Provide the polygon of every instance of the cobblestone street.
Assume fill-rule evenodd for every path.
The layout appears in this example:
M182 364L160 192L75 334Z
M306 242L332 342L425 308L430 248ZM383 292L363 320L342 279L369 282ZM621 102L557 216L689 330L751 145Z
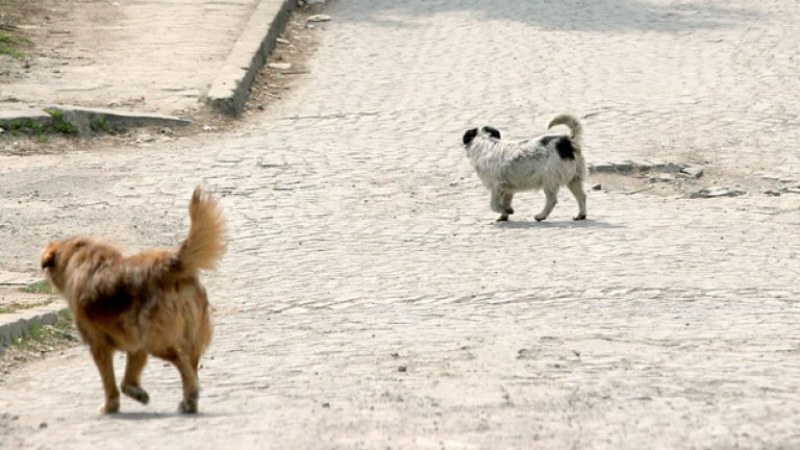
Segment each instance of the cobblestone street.
M113 238L137 249L179 243L189 226L185 208L195 185L201 182L220 197L229 226L230 247L219 271L205 275L214 309L215 338L202 364L200 414L194 418L177 415L181 381L174 369L153 358L143 376L152 403L144 407L124 397L120 414L103 418L95 412L103 397L100 380L86 347L78 347L0 375L0 447L5 448L737 448L800 448L799 194L764 195L764 173L800 182L800 50L794 30L800 21L800 4L793 1L692 2L659 0L541 1L336 0L324 9L331 17L305 75L283 99L245 118L239 130L138 146L21 157L0 156L2 269L35 273L46 241L81 232ZM585 155L589 162L636 160L688 161L706 167L701 181L741 187L748 194L733 198L706 199L613 189L591 190L599 175L587 182L589 221L572 222L577 205L566 189L548 221L533 221L545 198L540 192L517 195L510 223L494 224L487 193L465 159L460 136L469 127L492 123L511 141L541 134L554 114L566 111L585 118Z

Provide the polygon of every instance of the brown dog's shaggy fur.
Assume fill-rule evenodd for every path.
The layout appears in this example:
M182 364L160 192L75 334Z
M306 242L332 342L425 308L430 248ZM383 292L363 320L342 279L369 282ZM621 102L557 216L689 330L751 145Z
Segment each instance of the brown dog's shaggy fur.
M140 384L140 377L149 354L173 363L180 373L183 386L183 398L178 409L185 413L197 412L199 395L198 362L211 339L212 329L208 299L198 275L200 269L213 269L225 251L224 223L217 201L205 194L199 186L194 192L189 208L191 225L188 237L177 249L151 249L127 257L113 244L96 239L77 237L49 244L42 254L41 265L51 282L66 298L81 336L88 344L101 376L106 399L100 410L105 414L119 411L120 393L116 386L112 356L116 350L127 352L127 364L121 385L122 393L146 405L150 398Z

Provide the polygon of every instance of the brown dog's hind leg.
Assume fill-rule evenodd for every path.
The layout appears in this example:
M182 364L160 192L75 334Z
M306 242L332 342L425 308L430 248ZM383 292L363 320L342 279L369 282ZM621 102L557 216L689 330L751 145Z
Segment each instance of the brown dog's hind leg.
M116 386L113 364L113 348L99 344L93 344L91 347L91 352L95 363L100 373L105 395L105 402L100 406L99 411L104 414L115 413L119 411L120 401L120 393Z
M197 413L198 409L199 393L199 382L195 368L191 364L185 355L181 355L175 363L181 375L183 386L184 397L182 401L179 405L179 411L183 413Z
M197 413L198 409L199 393L199 382L195 368L192 367L189 356L184 352L174 349L162 354L157 355L173 364L179 372L181 377L183 389L183 399L179 404L179 412L184 413Z
M127 361L125 373L121 386L121 389L124 394L143 404L149 403L149 395L140 385L140 378L147 361L147 354L145 351L127 352Z

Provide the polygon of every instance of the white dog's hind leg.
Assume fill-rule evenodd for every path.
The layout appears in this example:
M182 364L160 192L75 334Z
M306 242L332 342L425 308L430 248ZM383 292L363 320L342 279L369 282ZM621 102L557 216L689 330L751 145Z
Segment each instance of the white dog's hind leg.
M538 221L545 220L550 214L557 203L557 198L558 188L549 190L547 188L545 191L546 197L546 201L544 209L538 214L534 218Z
M583 184L581 179L577 178L574 178L569 182L568 187L576 199L578 203L579 211L578 215L574 217L574 220L582 220L586 219L587 214L586 205L586 195L583 189Z

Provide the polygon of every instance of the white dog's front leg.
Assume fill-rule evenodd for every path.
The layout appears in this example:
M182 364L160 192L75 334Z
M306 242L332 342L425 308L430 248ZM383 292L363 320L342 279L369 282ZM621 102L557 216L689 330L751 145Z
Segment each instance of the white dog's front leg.
M534 218L538 221L545 220L550 214L557 203L557 190L545 190L546 198L546 203L544 209L538 214Z
M512 191L506 190L501 193L501 205L504 211L498 221L507 221L510 214L514 214L514 210L511 206L514 194Z
M514 213L514 209L510 207L513 196L513 193L500 189L494 188L496 189L492 189L491 202L491 207L493 211L502 214L496 221L507 221L509 215Z

